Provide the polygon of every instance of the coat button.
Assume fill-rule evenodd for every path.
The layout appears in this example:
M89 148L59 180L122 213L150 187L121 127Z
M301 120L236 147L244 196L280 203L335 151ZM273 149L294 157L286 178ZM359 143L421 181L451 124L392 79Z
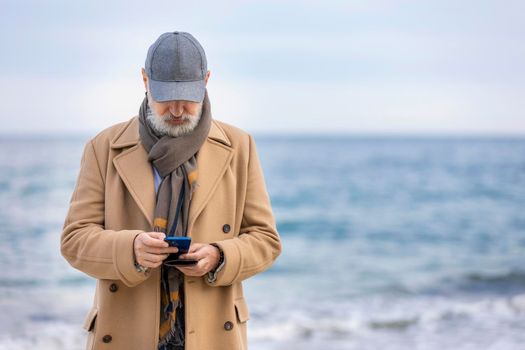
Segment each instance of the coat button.
M230 225L228 224L224 224L222 228L224 233L229 233L231 229Z
M118 285L114 283L112 283L109 288L110 291L112 292L116 292L118 289Z
M110 335L104 335L102 339L104 343L110 343L112 340L112 336Z
M224 329L228 331L232 329L233 327L233 323L229 321L228 321L224 323Z

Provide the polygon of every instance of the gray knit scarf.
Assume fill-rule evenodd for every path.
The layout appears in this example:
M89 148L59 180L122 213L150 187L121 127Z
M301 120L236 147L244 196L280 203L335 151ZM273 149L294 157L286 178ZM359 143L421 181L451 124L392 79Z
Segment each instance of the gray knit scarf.
M209 98L206 90L202 108L202 113L198 124L190 133L176 137L165 135L158 135L147 120L149 109L147 95L143 100L139 112L139 132L142 143L148 154L148 159L158 171L162 179L157 192L153 227L153 231L163 232L168 236L187 236L189 207L190 202L197 185L197 167L196 154L206 139L211 126L211 116ZM183 273L174 267L162 265L161 270L161 304L159 338L159 349L166 350L176 347L184 348L184 322Z

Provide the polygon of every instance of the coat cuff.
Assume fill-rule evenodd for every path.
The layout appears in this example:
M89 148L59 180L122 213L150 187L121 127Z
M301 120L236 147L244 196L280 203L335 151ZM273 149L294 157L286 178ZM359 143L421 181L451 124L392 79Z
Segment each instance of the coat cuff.
M214 242L223 252L224 256L224 261L222 265L217 270L214 278L210 279L208 274L204 275L206 276L205 281L207 285L212 286L223 286L232 284L235 279L238 275L240 271L240 254L238 246L236 243L237 238L230 239Z
M225 264L224 252L222 250L219 245L215 243L211 243L211 244L219 249L220 255L219 264L212 270L208 272L208 282L212 283L213 281L214 283L217 278L217 274L221 271Z
M134 287L147 279L151 273L151 269L145 272L138 272L135 266L134 255L134 239L144 231L138 230L123 230L114 232L117 236L114 241L113 250L113 255L115 258L115 267L118 275L125 285L129 287Z

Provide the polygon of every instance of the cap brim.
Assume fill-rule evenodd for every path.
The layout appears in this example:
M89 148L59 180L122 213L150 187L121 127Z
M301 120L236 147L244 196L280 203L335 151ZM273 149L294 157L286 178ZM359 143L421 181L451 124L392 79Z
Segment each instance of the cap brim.
M186 100L196 102L202 102L205 94L205 80L192 81L172 82L155 81L150 79L149 82L150 92L154 100L158 102L164 102L174 100Z

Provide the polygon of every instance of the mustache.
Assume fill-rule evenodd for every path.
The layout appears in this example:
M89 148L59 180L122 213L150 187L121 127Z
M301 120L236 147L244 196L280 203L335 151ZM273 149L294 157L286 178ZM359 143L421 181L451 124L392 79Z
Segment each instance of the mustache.
M160 116L161 119L165 121L170 120L180 119L185 120L189 120L195 116L192 115L187 113L183 113L180 117L178 117L168 112L168 113L165 114Z

